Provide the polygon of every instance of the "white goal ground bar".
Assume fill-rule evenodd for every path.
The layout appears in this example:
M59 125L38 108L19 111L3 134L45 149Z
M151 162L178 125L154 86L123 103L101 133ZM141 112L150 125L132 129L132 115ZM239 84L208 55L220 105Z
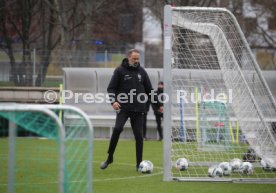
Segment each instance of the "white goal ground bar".
M258 183L262 182L262 184L276 184L275 179L260 178L256 179L252 178L240 179L222 178L215 178L211 180L213 181L211 182L220 182L243 183ZM209 182L210 180L210 178L173 178L171 179L176 181L183 182L187 182L191 181L196 182Z

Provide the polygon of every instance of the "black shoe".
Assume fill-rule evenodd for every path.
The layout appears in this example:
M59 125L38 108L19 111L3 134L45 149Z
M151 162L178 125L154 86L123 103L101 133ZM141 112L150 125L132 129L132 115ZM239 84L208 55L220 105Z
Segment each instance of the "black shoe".
M101 170L102 169L106 169L108 166L108 165L112 163L114 161L106 161L104 162L100 165Z
M139 169L139 165L136 165L136 170L138 173Z

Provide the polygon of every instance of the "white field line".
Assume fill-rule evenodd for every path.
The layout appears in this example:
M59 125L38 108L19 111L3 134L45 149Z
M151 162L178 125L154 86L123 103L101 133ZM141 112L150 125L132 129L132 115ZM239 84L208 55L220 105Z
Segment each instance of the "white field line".
M150 173L152 174L141 174L140 176L134 175L136 176L131 176L114 178L98 179L99 180L95 179L94 178L93 182L110 181L128 180L140 178L149 177L153 176L160 175L164 172L162 170L163 168L161 167L156 167L155 165L154 169L157 169L161 171ZM16 183L15 186L20 186L37 185L41 185L54 184L58 184L58 181L51 181L53 182L36 183ZM132 164L122 163L116 163L116 165L120 165L133 166ZM68 183L86 183L86 181L71 181ZM7 183L2 183L0 186L7 186ZM93 162L96 163L100 163L102 162L96 161Z

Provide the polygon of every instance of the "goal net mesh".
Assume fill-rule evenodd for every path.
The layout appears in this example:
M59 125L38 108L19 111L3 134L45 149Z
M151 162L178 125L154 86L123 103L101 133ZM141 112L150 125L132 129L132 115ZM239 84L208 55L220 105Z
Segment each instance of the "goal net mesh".
M224 176L218 180L231 179L263 179L276 178L276 151L275 132L276 111L274 99L266 83L236 20L230 12L225 9L216 8L176 7L171 7L171 57L171 71L170 86L171 93L170 120L172 140L171 145L171 177L187 179L196 178L205 178L209 180L215 180L208 177L208 167L213 166L218 167L221 162L227 162L232 164L231 160L237 158L242 161L239 167L231 171L231 175ZM176 160L183 157L188 160L189 166L187 170L181 171L175 167ZM243 169L243 162L250 162L253 169L248 172ZM165 50L169 47L165 43ZM263 165L268 162L267 167Z

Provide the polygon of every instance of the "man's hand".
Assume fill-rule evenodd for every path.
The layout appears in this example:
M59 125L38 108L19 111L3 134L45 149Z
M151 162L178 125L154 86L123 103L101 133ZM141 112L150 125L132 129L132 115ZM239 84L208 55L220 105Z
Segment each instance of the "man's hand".
M161 107L157 110L161 113L163 113L164 108L162 107L164 106L159 106Z
M122 107L121 106L118 102L114 102L112 105L113 109L117 111L118 110Z

